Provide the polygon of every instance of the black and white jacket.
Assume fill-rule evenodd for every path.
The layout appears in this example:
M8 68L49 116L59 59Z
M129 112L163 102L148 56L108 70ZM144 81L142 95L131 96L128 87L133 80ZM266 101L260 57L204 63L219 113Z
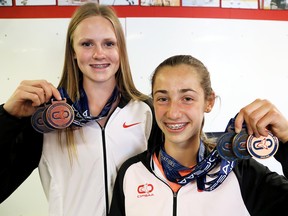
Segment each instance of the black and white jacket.
M237 161L233 170L219 187L210 192L199 192L195 182L190 183L180 188L177 192L173 192L152 156L148 151L146 151L126 161L121 168L116 179L110 213L110 216L145 216L149 215L162 216L190 216L194 215L201 216L244 216L248 215L257 216L281 216L288 215L288 181L285 176L288 176L288 143L281 143L278 152L274 156L282 165L284 176L270 171L267 167L253 159L241 160Z
M35 168L39 169L40 176L42 183L49 205L49 216L102 216L107 215L112 196L112 192L117 172L123 162L130 157L140 153L147 149L147 143L152 131L152 127L156 124L153 119L153 109L150 103L135 101L128 101L121 97L120 103L109 117L104 127L102 127L95 121L89 122L79 130L74 130L75 143L77 147L77 156L71 161L65 145L59 146L59 137L58 130L43 134L37 132L32 128L30 118L26 118L18 119L11 116L0 105L0 202L2 202L28 177ZM64 143L66 143L64 133L62 137Z

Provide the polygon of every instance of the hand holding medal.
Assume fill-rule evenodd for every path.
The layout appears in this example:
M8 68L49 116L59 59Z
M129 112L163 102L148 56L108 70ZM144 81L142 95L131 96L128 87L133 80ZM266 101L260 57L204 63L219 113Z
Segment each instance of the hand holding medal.
M228 124L225 133L218 139L217 144L217 150L220 156L224 159L229 161L233 161L241 159L248 159L252 157L257 157L255 158L263 159L268 158L272 156L277 152L279 144L278 138L268 131L268 136L263 136L257 137L253 135L249 135L247 132L246 126L244 123L244 128L238 133L235 132L234 127L235 119L231 119Z
M51 97L61 101L61 96L58 90L51 83L44 80L23 80L14 92L12 96L7 100L3 107L7 113L8 113L12 116L19 118L28 117L32 115L36 110L42 104L49 102Z
M219 149L219 153L222 157L230 160L245 159L252 157L263 159L271 157L277 152L279 145L279 140L285 144L288 140L288 122L275 106L267 100L262 100L258 99L241 109L235 118L231 119L225 131L234 133L234 137L232 134L229 139L220 136L217 148ZM230 145L230 148L227 148L227 141Z

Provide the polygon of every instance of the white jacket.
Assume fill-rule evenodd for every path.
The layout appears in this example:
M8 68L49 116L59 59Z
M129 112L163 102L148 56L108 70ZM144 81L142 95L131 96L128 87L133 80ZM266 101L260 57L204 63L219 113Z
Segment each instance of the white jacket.
M58 132L51 132L44 135L44 139L42 156L39 165L40 176L49 204L49 216L102 216L107 215L112 196L112 192L117 172L120 166L126 159L143 151L147 148L147 141L149 137L152 126L152 111L150 106L143 102L135 101L131 101L123 107L117 107L108 120L103 129L97 122L90 122L80 129L74 132L77 148L77 157L74 156L71 164L66 146L60 146L58 140ZM62 137L65 144L65 133Z

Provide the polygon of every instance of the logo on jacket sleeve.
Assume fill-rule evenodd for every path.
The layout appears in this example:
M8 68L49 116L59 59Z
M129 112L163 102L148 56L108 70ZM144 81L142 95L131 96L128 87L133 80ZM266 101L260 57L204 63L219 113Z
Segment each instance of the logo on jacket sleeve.
M133 124L127 124L125 121L123 124L123 128L128 128L139 124L142 122L131 123Z
M137 194L138 192L137 198L147 197L154 196L154 194L152 193L154 189L154 186L153 185L149 183L147 183L139 185L137 189Z

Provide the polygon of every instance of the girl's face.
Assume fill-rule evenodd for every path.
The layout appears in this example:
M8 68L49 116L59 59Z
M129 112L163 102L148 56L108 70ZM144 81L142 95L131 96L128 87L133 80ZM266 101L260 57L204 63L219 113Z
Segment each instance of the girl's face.
M115 86L115 74L119 67L120 63L118 46L116 36L112 24L106 19L100 16L94 16L82 20L75 30L73 36L73 46L75 53L74 57L77 61L79 67L83 74L83 82L85 86L90 83L93 85L96 83L107 83Z
M161 69L156 76L153 89L153 102L155 109L155 115L157 123L165 136L165 145L173 145L179 147L188 147L195 142L199 143L202 123L205 111L209 112L214 104L204 99L204 91L200 84L200 79L194 68L188 65L182 64L175 66L166 66Z

